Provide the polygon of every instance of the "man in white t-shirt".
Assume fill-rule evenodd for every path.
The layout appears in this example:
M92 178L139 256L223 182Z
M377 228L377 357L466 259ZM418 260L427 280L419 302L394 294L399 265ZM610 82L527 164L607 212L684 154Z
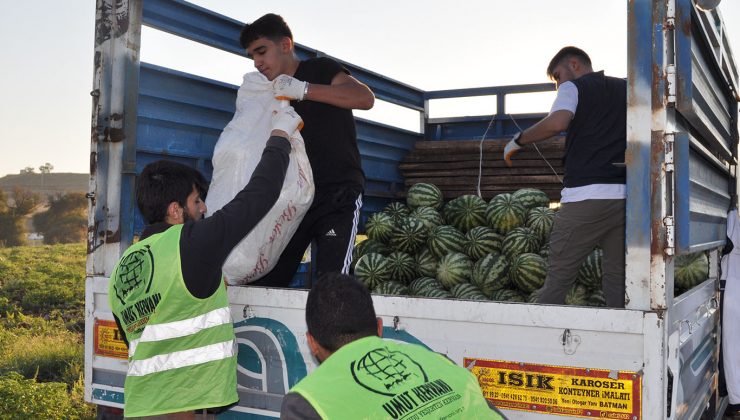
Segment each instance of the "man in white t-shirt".
M581 49L570 46L562 49L552 58L546 73L557 85L558 93L549 115L531 127L515 135L504 150L504 158L511 167L511 157L524 145L540 141L567 131L564 158L565 173L561 195L561 207L556 215L551 235L547 277L539 298L540 303L563 304L566 294L574 282L580 265L597 245L603 249L603 287L608 307L625 307L625 221L626 173L624 165L624 153L626 146L626 80L603 75L603 71L593 72L589 56Z

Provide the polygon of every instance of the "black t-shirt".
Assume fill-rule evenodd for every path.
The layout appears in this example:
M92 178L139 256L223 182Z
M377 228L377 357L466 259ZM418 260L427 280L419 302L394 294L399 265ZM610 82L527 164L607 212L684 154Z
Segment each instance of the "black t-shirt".
M305 140L306 150L312 167L317 193L321 192L325 187L344 186L363 188L365 179L361 164L353 115L351 110L341 108L331 105L307 100L299 102L293 100L291 104L304 121L304 127L300 133ZM330 85L333 78L340 72L349 73L341 64L329 58L323 57L301 61L294 75L296 79L314 84Z

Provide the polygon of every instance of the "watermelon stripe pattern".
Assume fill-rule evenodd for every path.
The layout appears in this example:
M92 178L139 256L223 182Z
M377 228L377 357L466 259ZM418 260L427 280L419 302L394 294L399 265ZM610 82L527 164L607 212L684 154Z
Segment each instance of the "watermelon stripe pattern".
M380 212L370 216L365 224L367 235L369 239L373 239L383 243L388 243L392 232L394 223L393 218L386 213Z
M537 254L529 253L524 253L512 261L510 269L510 277L512 281L517 287L525 293L529 294L540 288L544 285L545 279L547 272L547 265L544 259Z
M473 227L465 236L464 252L474 260L478 260L491 253L500 253L501 251L502 236L494 232L491 228L483 226Z
M397 251L390 253L387 257L387 263L389 267L391 281L392 280L400 283L407 284L416 277L417 274L416 265L412 256L406 253Z
M503 256L498 254L492 253L479 260L474 264L471 275L471 283L475 285L489 298L493 295L494 291L506 288L510 285L509 274L509 261Z
M444 256L440 259L437 274L437 278L448 291L453 286L460 283L469 282L473 265L470 259L465 254L454 252Z
M539 238L530 228L524 227L518 227L509 232L504 239L501 246L502 254L506 255L511 260L513 260L520 255L524 253L535 253L539 252L540 246L540 242Z
M526 214L526 210L524 206L513 198L511 194L505 193L494 196L489 203L486 210L486 219L490 227L500 234L505 235L513 229L524 225Z
M393 231L389 240L389 246L395 250L410 253L414 253L426 242L427 232L422 222L415 218L409 217L401 217L394 227Z
M436 258L440 258L447 254L454 252L462 252L465 242L465 236L458 230L452 226L446 225L434 227L429 233L429 236L427 240L427 247Z
M435 277L436 275L438 265L438 261L427 247L423 247L416 253L415 257L414 257L418 273L423 276L430 277Z
M383 282L377 285L373 292L373 293L385 295L404 295L408 294L408 287L401 283L394 281L386 281L388 282Z
M442 208L444 201L442 192L436 185L428 183L417 183L410 187L407 193L407 203L409 207L414 208L425 206L438 210Z
M448 223L464 233L475 227L486 225L486 215L487 203L481 198L475 195L464 195L451 200L444 208L444 216Z
M370 253L361 257L357 262L354 271L355 276L357 280L363 283L368 289L372 290L376 288L379 284L390 280L390 271L386 259L383 255L375 253Z
M546 207L536 207L529 210L525 224L525 225L533 230L541 240L545 240L549 238L554 220L555 211Z
M512 197L519 202L526 208L529 209L537 207L549 207L550 200L548 196L542 191L538 189L532 188L524 188L518 190L512 194Z
M674 272L675 283L677 287L684 290L688 290L701 283L708 278L709 268L709 263L706 253L702 252L698 252L686 255L680 255L676 257Z

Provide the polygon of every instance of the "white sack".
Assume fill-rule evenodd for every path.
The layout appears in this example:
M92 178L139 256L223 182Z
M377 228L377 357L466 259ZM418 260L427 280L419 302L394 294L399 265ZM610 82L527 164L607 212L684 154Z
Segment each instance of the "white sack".
M245 73L242 85L238 91L235 114L220 136L215 148L212 161L214 170L206 201L209 215L220 209L235 197L246 185L260 160L265 144L270 136L272 112L281 107L281 101L274 99L270 83L260 72ZM311 167L305 150L305 144L299 133L290 139L292 146L289 163L282 191L275 205L245 238L234 248L223 266L223 274L229 284L244 284L252 282L263 276L273 268L285 247L297 229L313 200L314 186Z

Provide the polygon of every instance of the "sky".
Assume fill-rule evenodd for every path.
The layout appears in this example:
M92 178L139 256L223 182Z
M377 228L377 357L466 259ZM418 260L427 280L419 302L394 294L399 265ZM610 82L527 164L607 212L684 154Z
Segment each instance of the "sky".
M544 71L550 58L564 45L576 45L588 52L596 69L618 77L626 77L626 0L517 0L468 0L460 2L445 0L378 0L366 3L331 0L264 2L228 0L197 0L192 2L246 23L268 12L280 13L290 25L296 42L426 91L431 90L548 82ZM0 0L0 36L3 41L0 91L0 176L17 173L27 166L37 168L49 161L56 172L89 172L93 51L95 0L37 1ZM238 85L244 73L255 70L247 59L145 28L142 32L141 60ZM495 112L494 97L451 101L436 101L431 104L432 116L451 116L461 109L474 109L478 115ZM419 123L413 112L377 101L374 110L355 115L412 129ZM740 0L723 0L719 7L727 25L727 35L736 54L740 54ZM553 93L508 98L508 113L547 111Z

